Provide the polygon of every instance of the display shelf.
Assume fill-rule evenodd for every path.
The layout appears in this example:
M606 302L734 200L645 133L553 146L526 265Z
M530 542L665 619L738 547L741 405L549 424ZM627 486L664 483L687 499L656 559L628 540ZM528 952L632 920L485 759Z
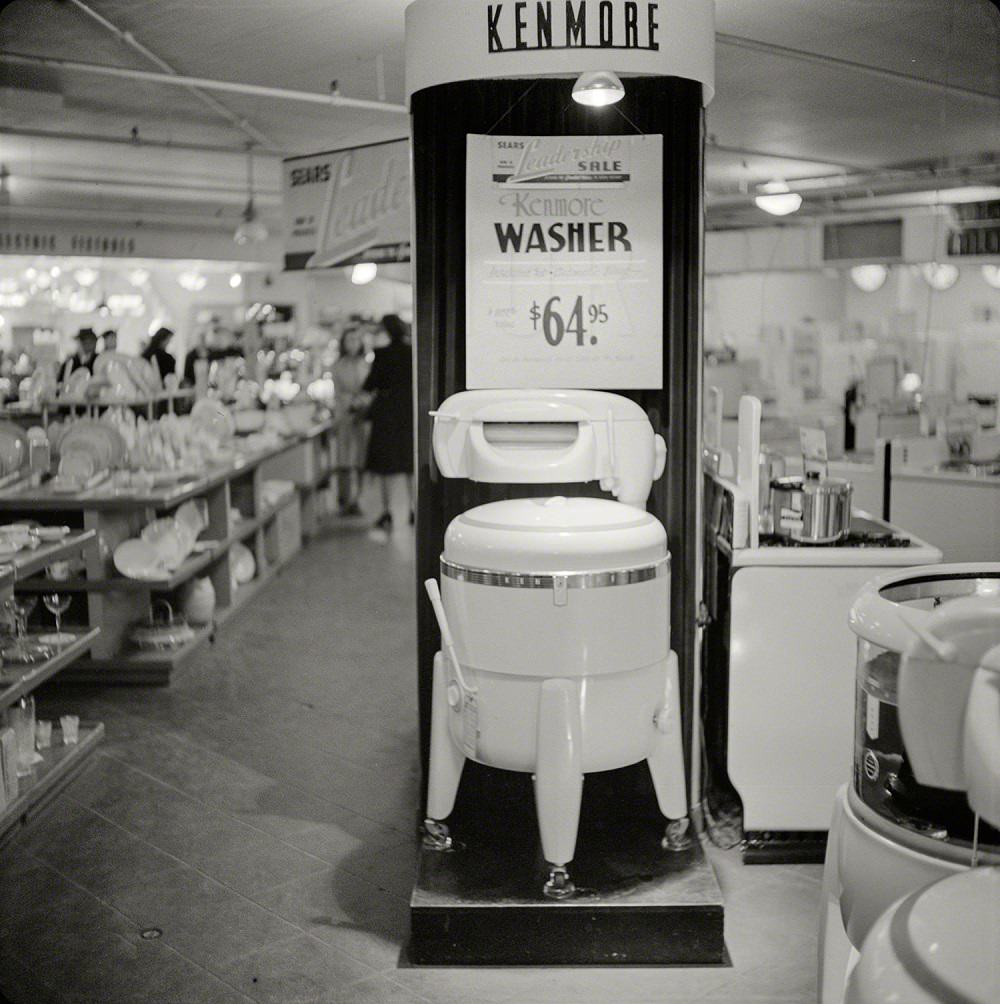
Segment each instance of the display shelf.
M215 618L216 626L221 626L255 597L278 573L280 566L273 566L265 569L252 580L238 587L233 595L232 602L227 606L216 611Z
M186 582L220 557L223 548L211 541L214 546L190 556L169 576L156 579L133 579L118 575L94 580L75 578L64 580L55 580L48 578L39 578L18 584L19 589L36 592L51 592L55 591L74 592L89 591L104 592L145 590L155 592L171 591Z
M133 650L124 652L107 659L81 659L72 667L61 674L60 683L134 684L161 685L168 683L171 675L199 651L211 638L215 625L210 624L194 628L194 637L184 645L170 650L142 652Z
M51 749L40 752L44 761L34 768L30 776L19 778L19 795L0 815L0 847L10 838L18 825L25 823L42 809L72 778L80 769L88 757L94 753L104 734L103 723L80 723L78 743L70 746L54 745ZM53 729L53 741L62 736L60 731Z
M6 560L13 568L18 587L24 584L21 580L33 575L54 563L66 560L80 553L87 544L96 540L96 532L91 530L69 534L63 541L41 544L34 550L21 551Z
M19 676L12 682L6 682L5 677L19 668L6 664L0 672L0 709L5 708L46 681L72 663L89 650L93 642L101 631L96 626L82 633L70 644L60 649L58 653L45 662L30 666L23 667Z

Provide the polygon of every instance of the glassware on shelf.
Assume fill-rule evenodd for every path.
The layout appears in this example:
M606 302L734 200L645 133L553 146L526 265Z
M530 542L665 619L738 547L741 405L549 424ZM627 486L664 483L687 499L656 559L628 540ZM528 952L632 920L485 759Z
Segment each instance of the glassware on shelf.
M76 636L71 633L62 631L61 624L62 615L69 609L72 601L71 593L46 593L41 597L45 608L54 616L56 629L55 633L42 635L39 640L42 644L58 646L65 646L70 644L74 641Z
M6 717L8 726L14 729L17 748L17 771L19 776L24 776L30 773L33 766L42 759L35 749L35 703L32 695L24 695L8 709Z
M6 647L3 652L3 660L18 663L33 662L39 655L38 646L28 642L27 637L27 621L37 605L37 595L28 593L14 595L10 600L6 601L10 606L15 619L16 638L13 644Z

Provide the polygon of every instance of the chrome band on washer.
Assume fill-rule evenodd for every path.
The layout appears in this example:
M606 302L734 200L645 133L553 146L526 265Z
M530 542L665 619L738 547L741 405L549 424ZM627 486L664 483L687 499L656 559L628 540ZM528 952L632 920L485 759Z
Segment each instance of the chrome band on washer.
M555 573L519 573L473 568L451 562L442 557L440 563L442 575L456 580L479 585L488 585L506 588L552 590L557 584L561 587L579 589L591 589L626 585L644 582L667 575L669 570L669 556L651 565L616 570Z

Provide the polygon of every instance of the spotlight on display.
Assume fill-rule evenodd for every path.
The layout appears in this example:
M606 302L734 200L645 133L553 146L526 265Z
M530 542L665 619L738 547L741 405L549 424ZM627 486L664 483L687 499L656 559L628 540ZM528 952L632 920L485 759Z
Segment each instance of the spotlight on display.
M370 262L365 262L354 265L351 271L351 282L356 285L363 285L369 283L375 279L377 275L377 264Z
M950 263L927 262L920 266L922 276L929 286L936 291L944 291L953 287L957 281L959 276L958 267Z
M604 107L620 101L625 96L625 88L620 78L612 71L586 71L579 76L572 89L572 96L574 100L583 105L591 107Z
M801 195L791 192L786 182L779 180L774 180L759 186L761 194L756 196L754 201L758 208L772 215L783 216L796 212L801 207L802 201Z

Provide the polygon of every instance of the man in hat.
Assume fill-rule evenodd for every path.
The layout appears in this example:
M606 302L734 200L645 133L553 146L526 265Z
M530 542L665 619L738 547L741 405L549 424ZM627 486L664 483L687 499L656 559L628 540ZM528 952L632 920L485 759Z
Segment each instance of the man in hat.
M92 373L95 359L98 337L95 331L89 327L79 329L77 337L77 350L75 354L67 359L63 366L61 373L61 378L64 382L72 372L79 368L83 368Z

